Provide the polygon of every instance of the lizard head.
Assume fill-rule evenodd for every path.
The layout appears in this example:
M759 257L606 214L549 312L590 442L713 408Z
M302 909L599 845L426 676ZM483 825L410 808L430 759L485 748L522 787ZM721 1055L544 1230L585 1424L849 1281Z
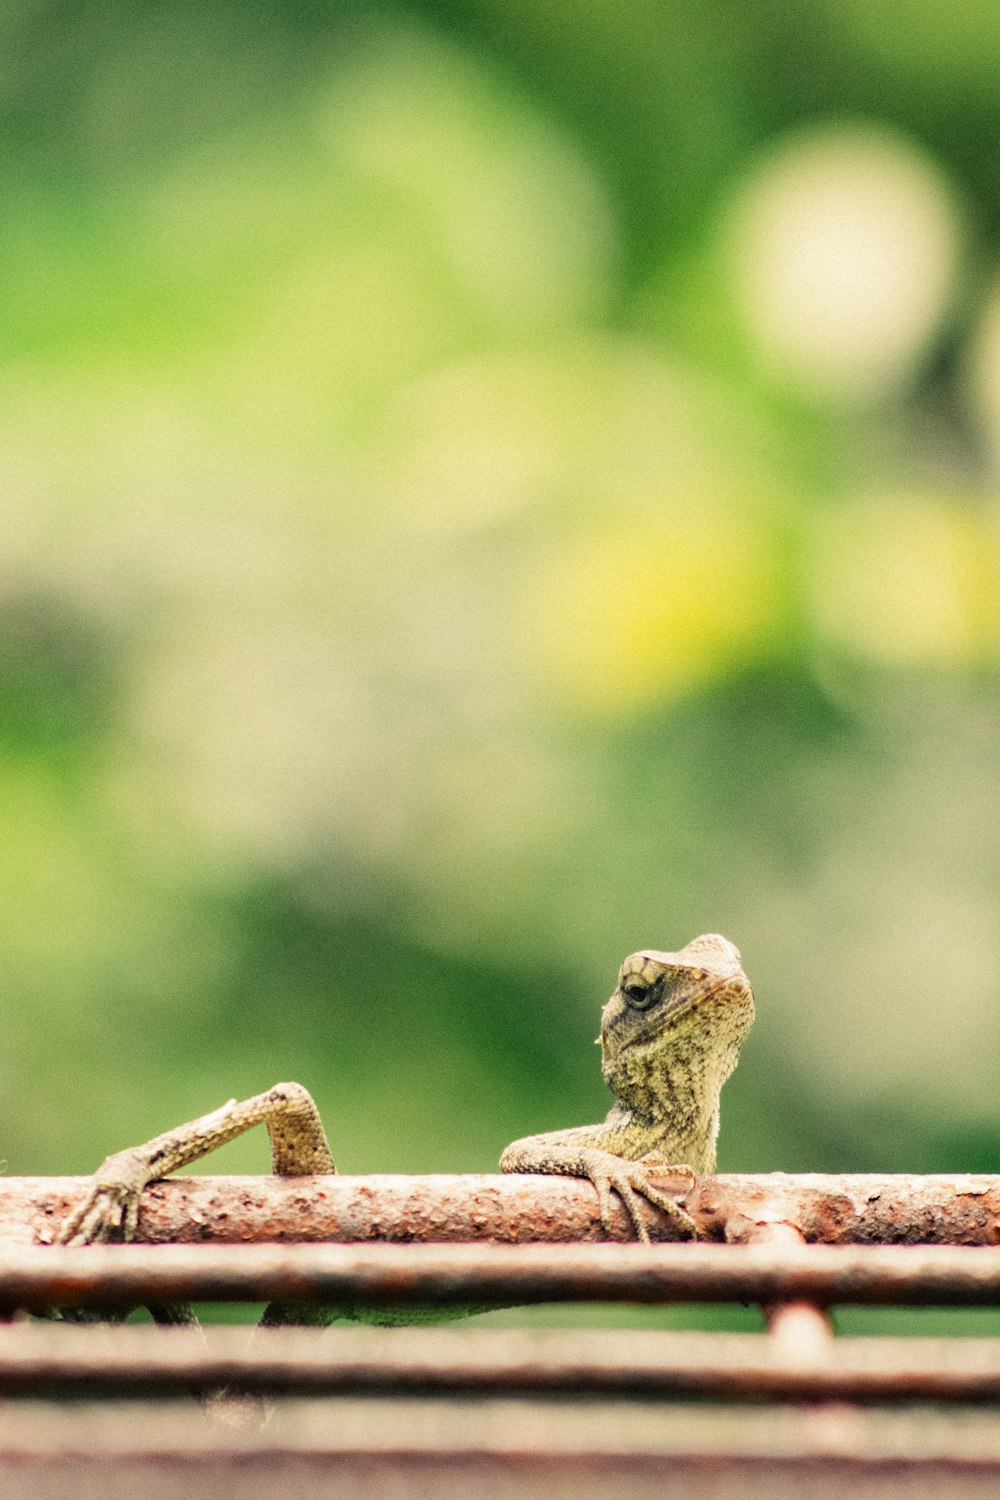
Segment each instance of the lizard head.
M725 938L713 934L699 936L678 952L643 951L630 955L621 966L617 987L604 1009L600 1039L604 1079L619 1097L644 1107L648 1094L676 1088L685 1068L712 1075L712 1084L718 1089L736 1066L739 1049L754 1019L754 1002L749 982L742 969L739 950Z

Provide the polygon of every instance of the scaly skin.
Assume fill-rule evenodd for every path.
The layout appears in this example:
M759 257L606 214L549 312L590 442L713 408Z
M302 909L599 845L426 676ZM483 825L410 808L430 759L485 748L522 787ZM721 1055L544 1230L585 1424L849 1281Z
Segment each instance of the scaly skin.
M560 1174L590 1178L597 1190L603 1226L610 1233L614 1192L622 1199L638 1239L649 1241L637 1194L659 1208L685 1237L698 1237L694 1221L655 1181L664 1177L714 1173L721 1088L736 1066L741 1045L754 1019L754 1000L736 948L720 935L701 935L677 953L643 951L627 957L620 970L618 986L602 1012L601 1038L603 1077L618 1099L603 1123L528 1137L507 1147L500 1161L502 1171Z
M603 1123L533 1136L508 1145L500 1161L502 1171L560 1174L589 1178L597 1189L604 1228L610 1231L614 1192L622 1199L638 1238L649 1240L637 1194L662 1210L683 1235L696 1236L694 1221L656 1182L657 1178L714 1172L720 1088L736 1066L740 1047L754 1018L753 996L736 948L720 935L703 935L676 953L646 951L631 955L622 964L617 988L602 1012L601 1044L604 1079L618 1099ZM273 1171L284 1176L336 1172L318 1111L309 1093L297 1083L284 1083L246 1101L230 1101L208 1115L107 1158L97 1170L89 1192L63 1225L57 1243L82 1244L134 1236L143 1188L262 1122L270 1132ZM284 1321L288 1313L269 1310L266 1320Z

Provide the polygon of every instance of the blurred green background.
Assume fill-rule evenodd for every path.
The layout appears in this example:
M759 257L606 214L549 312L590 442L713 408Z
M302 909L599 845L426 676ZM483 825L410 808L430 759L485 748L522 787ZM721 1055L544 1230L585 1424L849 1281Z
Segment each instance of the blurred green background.
M604 1115L594 1026L623 955L718 929L739 944L758 997L758 1023L724 1097L721 1170L996 1170L1000 1164L998 993L1000 549L1000 12L983 0L780 3L444 0L419 4L199 0L117 5L5 0L0 7L0 919L3 1153L9 1173L89 1172L105 1153L288 1076L314 1091L341 1170L489 1170L510 1138ZM261 1132L221 1152L213 1170L265 1170Z

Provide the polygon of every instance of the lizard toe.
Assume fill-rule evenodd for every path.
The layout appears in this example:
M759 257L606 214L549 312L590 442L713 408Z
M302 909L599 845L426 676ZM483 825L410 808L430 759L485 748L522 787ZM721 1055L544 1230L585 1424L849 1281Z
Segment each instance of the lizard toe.
M687 1182L686 1191L690 1191L697 1183L697 1174L688 1164L671 1161L664 1153L657 1151L650 1151L640 1158L640 1163L650 1176L671 1178L684 1177Z
M650 1237L642 1213L638 1197L632 1186L625 1181L615 1187L622 1200L636 1236L639 1241L646 1244L650 1244Z
M86 1231L97 1195L96 1189L92 1189L85 1198L70 1214L52 1243L61 1246L66 1246L86 1241L80 1238Z
M131 1194L125 1206L123 1224L123 1239L127 1242L131 1242L135 1236L138 1224L139 1208L139 1196Z
M105 1195L101 1192L83 1224L75 1240L76 1244L102 1244L110 1238L114 1225L111 1213L105 1200Z
M632 1176L626 1164L622 1163L620 1168L594 1163L587 1174L598 1194L601 1223L605 1234L610 1238L614 1236L615 1194L619 1197L631 1223L634 1232L640 1240L648 1242L648 1236L637 1197L633 1187Z
M615 1201L612 1194L618 1194L637 1239L649 1245L649 1235L636 1194L636 1187L642 1192L642 1185L637 1184L634 1168L625 1163L613 1167L595 1163L587 1175L596 1189L601 1211L601 1225L609 1239L615 1231Z
M676 1227L684 1232L685 1237L696 1239L700 1237L696 1222L673 1198L647 1181L639 1189L652 1206L658 1210Z
M598 1194L599 1209L601 1224L605 1234L611 1237L613 1232L614 1204L612 1188L612 1183L609 1177L598 1173L591 1176L591 1180Z
M632 1166L631 1177L631 1186L688 1238L699 1238L699 1233L696 1223L688 1213L679 1205L674 1197L652 1181L644 1159Z

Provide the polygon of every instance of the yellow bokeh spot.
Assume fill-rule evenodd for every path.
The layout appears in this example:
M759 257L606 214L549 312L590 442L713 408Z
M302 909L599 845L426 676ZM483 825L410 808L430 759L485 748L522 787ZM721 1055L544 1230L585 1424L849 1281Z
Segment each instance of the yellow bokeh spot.
M735 515L715 516L703 506L698 511L655 526L636 526L589 539L548 564L529 615L532 631L530 647L541 676L569 705L590 716L611 717L681 696L764 654L774 638L782 606L774 539Z
M836 645L889 666L967 666L994 660L1000 643L1000 538L991 514L965 502L932 495L893 495L855 502L822 518L815 529L812 568L815 618L822 635Z

